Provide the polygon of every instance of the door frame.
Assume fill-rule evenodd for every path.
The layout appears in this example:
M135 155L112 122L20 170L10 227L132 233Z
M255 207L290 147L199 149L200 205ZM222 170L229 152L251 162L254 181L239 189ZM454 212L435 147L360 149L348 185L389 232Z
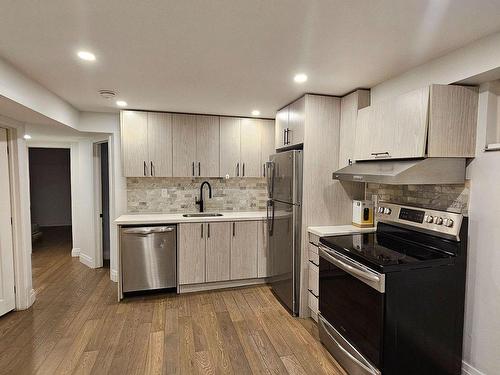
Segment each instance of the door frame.
M25 127L23 123L17 121L4 116L0 115L0 126L7 129L7 141L9 150L8 158L10 177L12 228L14 267L15 305L15 310L23 310L28 308L35 302L36 294L32 286L31 245L30 195L29 190L28 157L28 149L25 141L23 138Z
M94 185L93 183L94 191L94 213L95 253L94 257L95 263L95 267L98 268L103 267L103 255L102 240L103 242L102 224L100 214L102 210L102 198L101 187L102 183L101 178L101 152L100 148L101 144L106 143L108 148L108 176L110 176L111 170L110 166L111 164L109 159L110 149L110 144L108 139L102 140L93 142L93 173ZM111 186L108 190L109 197L108 197L110 203L111 201ZM108 229L111 238L111 219L110 221ZM111 206L108 210L111 211ZM110 211L109 216L111 217Z

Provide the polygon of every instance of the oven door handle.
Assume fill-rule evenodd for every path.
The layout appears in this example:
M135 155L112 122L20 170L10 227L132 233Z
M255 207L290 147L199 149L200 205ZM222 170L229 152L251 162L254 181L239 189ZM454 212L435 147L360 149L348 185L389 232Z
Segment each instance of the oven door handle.
M322 246L319 246L320 256L334 265L348 273L360 279L366 280L366 283L376 289L380 292L385 293L385 279L383 274L379 276L373 273L363 269L359 268L354 265L347 264L345 261L340 259L336 257L334 252Z

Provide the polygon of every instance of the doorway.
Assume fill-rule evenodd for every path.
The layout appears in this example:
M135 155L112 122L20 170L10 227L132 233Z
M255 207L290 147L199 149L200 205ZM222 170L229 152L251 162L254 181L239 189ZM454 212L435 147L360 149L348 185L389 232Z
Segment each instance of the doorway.
M97 243L98 255L97 263L109 269L110 265L110 204L109 177L109 148L108 142L99 142L94 144L94 172L96 184L95 183L96 195L95 193L96 201L97 215L100 220L97 220L98 226L96 233L97 233ZM98 261L102 258L102 263Z
M29 147L29 153L30 205L31 217L32 249L32 268L34 280L55 264L62 257L71 257L72 241L71 181L70 148L57 148ZM36 290L41 285L35 285Z

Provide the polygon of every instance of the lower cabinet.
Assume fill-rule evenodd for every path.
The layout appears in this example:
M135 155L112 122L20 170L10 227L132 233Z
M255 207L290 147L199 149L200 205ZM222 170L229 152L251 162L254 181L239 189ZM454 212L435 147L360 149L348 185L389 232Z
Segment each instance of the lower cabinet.
M230 257L231 247L230 232L231 222L215 222L213 223L207 223L206 262L206 282L226 281L230 279Z
M184 223L178 224L178 234L179 284L184 285L258 278L267 277L267 236L266 223L262 221L240 221L238 222Z
M183 223L179 225L178 234L179 284L193 284L206 282L206 256L205 223Z
M258 221L249 221L247 222L232 222L231 249L231 280L245 279L252 278L256 278L258 274L257 269L258 230Z

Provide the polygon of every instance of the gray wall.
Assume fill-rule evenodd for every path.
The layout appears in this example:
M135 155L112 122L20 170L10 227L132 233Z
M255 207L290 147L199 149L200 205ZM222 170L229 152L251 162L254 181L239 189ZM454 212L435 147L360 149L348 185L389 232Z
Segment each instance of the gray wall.
M32 224L38 224L41 226L66 226L71 225L71 194L70 161L70 150L59 148L29 148L30 187L31 215Z

